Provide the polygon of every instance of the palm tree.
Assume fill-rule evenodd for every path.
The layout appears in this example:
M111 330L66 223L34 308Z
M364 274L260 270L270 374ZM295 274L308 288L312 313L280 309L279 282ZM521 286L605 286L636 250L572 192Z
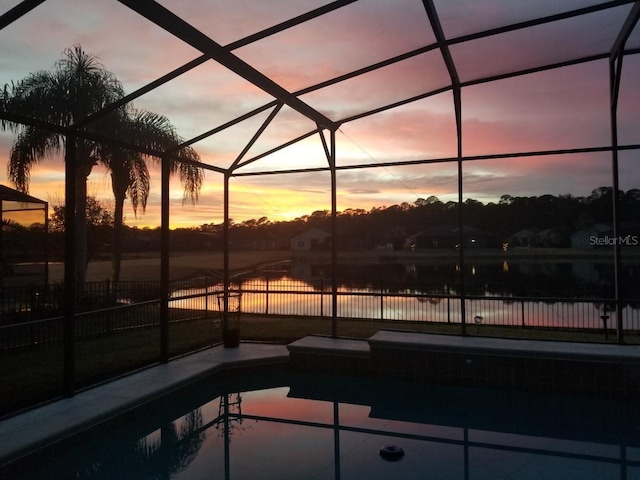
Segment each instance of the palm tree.
M79 45L64 51L64 58L58 61L53 72L39 71L3 90L2 108L56 125L69 127L124 96L124 91L117 79L100 64L95 57L84 52ZM124 202L128 194L136 214L139 207L145 209L150 187L150 180L144 154L129 149L78 139L76 143L77 165L80 171L76 177L76 233L75 244L77 248L76 280L79 287L84 284L88 259L86 242L87 234L86 217L87 179L94 165L101 163L110 170L115 203L112 254L113 282L119 282L121 261ZM136 110L131 107L122 107L92 124L91 128L105 132L147 150L163 151L175 148L183 142L167 118L150 112ZM28 192L31 168L49 154L61 152L66 147L63 135L32 126L2 121L0 127L16 129L19 135L12 146L8 170L10 179L19 191ZM196 202L204 177L203 170L191 163L199 160L199 156L191 147L185 147L177 152L178 161L171 161L171 173L178 173L185 190L185 200Z
M114 226L112 242L112 280L116 286L119 281L121 268L124 203L128 195L136 215L139 208L145 210L150 189L150 177L144 153L111 145L102 145L101 156L103 162L111 172L112 186L115 201L114 216ZM162 151L174 148L183 142L176 133L174 128L166 117L148 111L131 109L118 125L121 139L144 148ZM189 162L199 161L199 156L192 148L187 147L178 151L177 157L188 162L171 161L170 169L171 173L178 173L184 188L184 199L193 202L197 200L204 178L203 170Z
M97 58L85 52L77 45L63 51L63 58L57 61L53 71L38 71L4 89L2 108L9 112L23 115L58 126L70 127L90 115L124 96L123 88L119 81L98 62ZM2 121L0 128L17 130L18 135L11 149L8 170L9 179L19 191L28 192L31 168L48 155L66 151L66 139L64 135L34 126ZM75 276L78 285L83 285L86 273L87 261L86 235L87 231L85 216L87 189L87 178L99 160L97 143L77 137L76 144L77 165L76 186L76 236L75 240L77 260ZM109 122L104 118L101 123ZM93 128L101 127L95 124Z

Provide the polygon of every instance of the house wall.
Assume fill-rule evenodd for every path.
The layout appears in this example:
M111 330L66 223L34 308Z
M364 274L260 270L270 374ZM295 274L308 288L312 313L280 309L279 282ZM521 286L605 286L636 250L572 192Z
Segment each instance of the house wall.
M328 247L330 244L330 235L318 229L313 229L305 232L292 238L290 244L291 251L304 251L320 249Z

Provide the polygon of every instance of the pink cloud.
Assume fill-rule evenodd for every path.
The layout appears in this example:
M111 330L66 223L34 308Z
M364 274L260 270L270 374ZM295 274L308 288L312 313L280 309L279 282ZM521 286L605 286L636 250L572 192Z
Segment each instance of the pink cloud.
M510 152L604 146L610 142L608 86L608 62L602 61L533 74L470 87L463 88L463 155L474 155Z
M637 87L640 83L640 55L632 55L624 58L623 65L618 108L618 125L619 133L618 140L621 145L628 144L640 144L640 91Z
M339 83L310 93L300 97L305 101L320 111L328 115L334 120L338 120L366 112L446 87L452 83L441 55L438 51L432 51L360 76Z
M557 195L564 194L572 194L578 196L586 196L597 187L610 185L612 180L611 157L609 153L597 153L595 154L577 154L475 161L463 163L465 198L472 198L483 201L494 201L503 194L509 194L515 196L527 196L547 194Z
M310 2L297 0L280 0L276 3L258 1L248 2L223 2L207 3L206 8L206 15L203 14L203 4L201 0L184 0L177 2L161 0L160 4L193 25L214 40L223 45L227 44L240 39L318 7L329 2L328 0Z
M344 148L351 151L361 149L366 152L365 156L360 155L362 163L383 162L402 159L416 159L456 157L457 145L454 114L451 93L441 95L343 125L340 131L345 133L346 138L338 137ZM349 158L338 149L338 158L349 163ZM351 143L351 139L356 143L355 148Z
M464 82L531 68L575 59L596 54L608 54L631 7L627 5L598 12L483 38L453 45L451 51L460 79Z
M337 11L275 35L255 44L241 48L235 53L291 91L312 85L336 75L346 73L401 53L433 43L433 37L424 8L419 2L408 0L397 0L392 3L362 1L343 7Z

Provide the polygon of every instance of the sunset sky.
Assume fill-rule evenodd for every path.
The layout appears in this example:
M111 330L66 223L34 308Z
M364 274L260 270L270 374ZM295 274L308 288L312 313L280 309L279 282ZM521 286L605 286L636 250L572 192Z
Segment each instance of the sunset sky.
M609 62L605 59L462 88L463 156L608 146L611 141L609 114ZM187 45L115 0L48 0L0 32L0 86L42 69L51 70L65 48L79 44L119 78L129 93L201 55L199 51ZM234 50L234 54L292 92L436 42L421 0L360 0L321 17ZM607 10L452 45L451 53L462 83L587 55L607 53L633 5L627 3ZM457 157L457 145L452 92L447 91L419 101L342 125L336 134L338 166ZM464 197L489 202L507 193L514 196L571 194L583 196L600 186L612 185L610 152L464 162ZM272 101L273 97L211 60L133 102L135 106L167 116L187 140ZM423 93L445 88L452 84L441 53L438 48L358 77L299 97L331 120L339 120ZM436 164L340 170L338 177L338 209L388 206L434 195L444 201L457 200L457 164ZM316 172L232 178L231 216L236 222L265 216L276 222L331 208L329 173ZM158 2L223 46L330 2L314 0L162 1ZM606 2L591 0L455 0L434 0L447 39ZM222 183L220 174L209 171L197 206L182 205L182 189L177 179L172 180L171 228L222 222ZM205 163L222 167L230 166L269 114L270 110L193 145ZM640 54L625 56L619 108L619 145L640 145ZM239 169L237 173L327 166L319 135L315 136ZM285 106L244 158L248 159L316 128L315 123ZM56 204L63 203L64 175L62 157L53 157L32 169L30 194ZM125 205L128 226L159 226L160 180L155 166L149 207L144 215L135 218L129 204ZM640 188L639 149L620 153L620 188ZM97 166L89 178L89 193L110 202L110 177ZM0 183L9 185L5 167L15 132L0 132ZM640 27L636 26L627 47L640 48ZM15 0L0 0L0 15L20 3Z

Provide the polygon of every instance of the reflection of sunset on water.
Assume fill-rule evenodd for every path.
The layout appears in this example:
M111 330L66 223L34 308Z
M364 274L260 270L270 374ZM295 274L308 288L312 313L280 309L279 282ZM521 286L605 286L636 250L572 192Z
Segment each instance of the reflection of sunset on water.
M467 274L465 310L468 320L478 315L483 318L482 326L501 325L517 327L585 328L599 330L602 326L602 284L611 274L606 263L582 261L519 259L501 260L478 259L464 266ZM462 314L457 283L460 266L457 262L437 261L433 264L410 261L405 265L401 263L367 264L352 264L339 267L337 295L337 314L339 318L353 318L442 323L459 323ZM329 318L332 314L332 297L329 267L323 263L295 263L277 264L277 271L265 270L265 277L259 270L245 277L239 285L243 292L243 313L321 317ZM640 312L634 304L624 307L624 324L632 329L640 323ZM625 274L633 277L634 269L633 264Z
M478 284L469 282L465 307L467 318L482 317L483 321L478 331L482 332L482 326L500 325L518 327L575 328L601 329L602 304L598 299L601 289L599 281L594 286L597 294L582 299L563 292L548 290L530 298L520 292L521 287L532 288L514 283L498 283L495 278L489 279L481 276L492 272L507 275L518 274L521 281L525 281L530 274L538 286L542 277L547 286L553 285L552 279L558 274L558 267L552 263L531 264L526 263L499 261L492 265L467 266L470 276L477 279ZM357 269L354 265L350 270L353 279L343 278L337 290L337 314L339 318L446 323L459 323L462 315L459 294L453 284L423 283L405 279L406 285L391 282L387 284L364 280L361 285L358 280ZM257 314L330 318L333 298L329 282L320 277L310 276L302 280L286 275L264 278L257 271L254 278L247 277L234 287L242 291L241 312L249 314ZM177 308L216 309L216 304L201 297L187 300L174 300L187 292L176 291L172 297L171 306ZM640 310L628 304L624 310L625 326L635 328L640 322ZM588 278L600 278L594 265L590 269L581 264L574 272L580 280L576 285ZM425 266L412 263L405 269L411 275L424 274ZM309 275L320 270L309 268L300 269L292 265L291 270ZM569 277L561 276L556 280L569 287ZM450 269L453 273L460 265L452 264ZM210 298L215 289L220 287L209 287ZM448 271L439 266L437 272Z
M242 406L242 410L243 414L248 415L265 416L293 420L328 423L333 422L333 410L332 403L312 400L304 400L297 398L287 398L289 391L289 387L280 387L279 389L263 391L246 392L242 394L243 401Z

